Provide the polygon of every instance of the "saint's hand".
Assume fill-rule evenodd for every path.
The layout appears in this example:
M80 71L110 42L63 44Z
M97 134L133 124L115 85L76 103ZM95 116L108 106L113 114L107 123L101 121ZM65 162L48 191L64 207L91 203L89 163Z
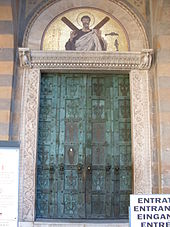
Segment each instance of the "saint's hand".
M72 31L70 34L70 41L72 42L75 37L77 36L77 32L76 31Z
M102 39L101 34L101 30L95 29L94 30L99 39Z

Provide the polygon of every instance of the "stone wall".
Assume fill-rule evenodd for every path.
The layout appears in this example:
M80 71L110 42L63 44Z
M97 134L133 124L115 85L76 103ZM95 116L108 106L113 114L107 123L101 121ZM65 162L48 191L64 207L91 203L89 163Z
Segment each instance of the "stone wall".
M158 184L160 193L170 193L170 1L164 0L159 0L157 1L152 1L153 3L152 7L153 15L152 29L153 37L153 45L155 52L155 63L154 67L155 83L156 87L155 88L155 98L156 104L158 133L157 136L157 149L159 152L157 153L158 167ZM155 176L153 179L156 180Z
M8 140L9 138L10 115L11 98L12 90L13 69L14 53L14 45L13 24L13 18L12 11L11 0L1 0L0 3L0 140Z

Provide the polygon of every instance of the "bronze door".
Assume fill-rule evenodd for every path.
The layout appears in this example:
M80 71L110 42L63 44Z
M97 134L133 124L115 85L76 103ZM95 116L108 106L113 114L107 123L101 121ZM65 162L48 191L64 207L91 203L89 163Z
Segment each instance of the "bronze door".
M67 74L55 75L43 74L41 80L40 108L39 125L38 152L37 167L37 187L36 214L37 218L45 218L82 219L86 218L91 219L107 219L128 218L129 195L132 189L131 180L131 149L130 126L130 111L129 80L127 75L103 75Z

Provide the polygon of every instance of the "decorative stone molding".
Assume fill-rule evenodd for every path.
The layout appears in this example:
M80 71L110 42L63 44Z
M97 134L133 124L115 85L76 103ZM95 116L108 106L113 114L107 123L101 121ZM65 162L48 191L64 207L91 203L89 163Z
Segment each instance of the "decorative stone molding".
M139 68L142 69L150 69L151 65L152 59L153 50L151 49L144 49L143 51L142 49L141 55Z
M61 51L30 51L26 48L19 48L20 64L21 67L26 67L30 66L30 67L42 69L69 70L107 70L105 71L112 70L121 70L144 69L149 69L151 65L152 56L153 50L151 49L147 49L140 52L107 52L101 51L97 52L93 51L89 52ZM27 61L28 57L29 59L28 64ZM24 62L26 57L26 63Z
M38 106L39 96L39 91L40 69L25 69L24 94L22 105L22 109L21 142L22 169L22 173L21 173L23 181L19 184L23 187L19 190L22 191L22 205L20 205L20 209L21 219L25 221L34 221L35 195L35 186L36 164L36 149L37 145L38 115L38 110L39 104Z
M18 48L19 56L20 67L31 67L31 56L29 48Z
M130 78L131 100L131 117L132 139L132 146L133 168L134 174L133 172L134 182L134 194L152 194L151 169L151 158L150 135L150 128L149 97L148 74L147 70L140 71L138 70L132 70L130 73Z
M35 219L35 195L36 163L38 120L39 96L40 79L40 71L48 71L68 72L72 71L77 72L84 72L88 71L105 72L103 71L112 72L121 71L130 72L131 104L132 132L132 148L133 166L134 172L133 176L134 180L134 193L151 193L152 189L151 177L150 136L150 121L148 77L148 70L151 64L151 49L143 52L110 53L108 52L74 52L68 51L60 52L30 51L31 68L29 68L23 64L20 64L24 70L23 97L22 107L21 142L21 154L22 160L20 170L21 170L20 175L20 198L20 221L29 222L33 222ZM144 65L142 60L145 55L149 55L149 60ZM22 48L18 51L22 52Z

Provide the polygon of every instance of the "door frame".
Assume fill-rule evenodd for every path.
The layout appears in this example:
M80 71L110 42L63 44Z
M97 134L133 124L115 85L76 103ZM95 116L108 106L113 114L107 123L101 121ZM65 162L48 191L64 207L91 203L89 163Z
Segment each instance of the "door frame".
M131 134L132 150L133 186L132 190L134 194L152 194L151 163L151 150L150 127L150 115L151 113L149 103L149 70L151 66L152 54L153 50L147 49L140 52L120 52L116 53L106 52L79 52L65 51L61 52L57 51L32 51L27 48L19 48L19 53L20 65L18 71L22 78L21 129L20 137L21 141L20 152L20 175L19 206L19 223L33 223L35 220L36 174L37 135L38 131L39 102L40 84L40 78L41 72L62 72L80 72L84 73L89 72L100 73L105 72L110 73L129 74L130 80L131 119Z

